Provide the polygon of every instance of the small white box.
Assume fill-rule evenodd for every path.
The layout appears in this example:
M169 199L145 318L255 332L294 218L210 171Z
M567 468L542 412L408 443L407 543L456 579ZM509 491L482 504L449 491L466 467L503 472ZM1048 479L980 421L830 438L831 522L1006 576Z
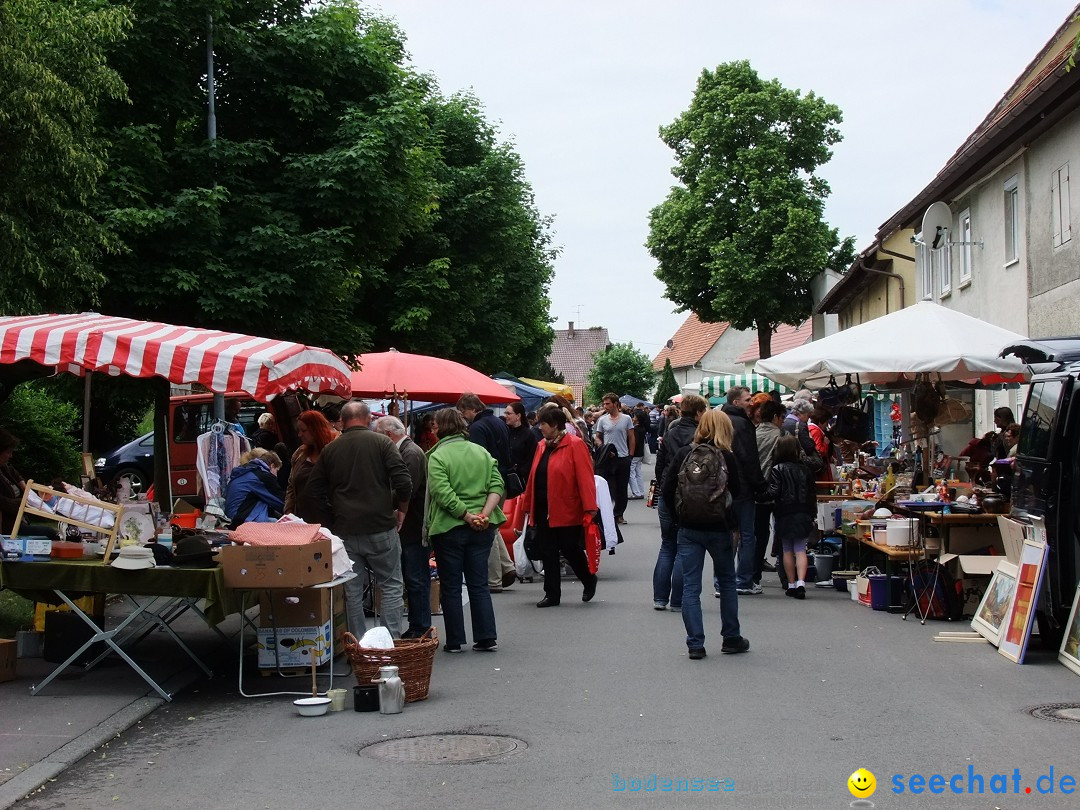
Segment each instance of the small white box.
M50 538L37 536L20 536L14 537L2 536L3 551L9 553L26 554L49 557L52 549Z

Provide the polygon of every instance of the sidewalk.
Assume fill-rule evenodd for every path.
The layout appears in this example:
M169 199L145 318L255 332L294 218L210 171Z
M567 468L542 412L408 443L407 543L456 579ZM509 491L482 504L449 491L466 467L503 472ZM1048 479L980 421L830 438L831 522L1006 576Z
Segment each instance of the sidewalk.
M40 658L18 658L15 681L0 683L0 808L7 808L111 738L134 725L165 702L125 663L112 656L89 672L71 666L37 695L30 695L30 688L45 678L57 666ZM131 656L159 683L173 695L206 678L163 633L155 632L139 644ZM179 634L217 674L235 674L235 646L225 647L221 639L195 616L184 616L176 624ZM239 620L233 617L221 627L228 634L237 629Z

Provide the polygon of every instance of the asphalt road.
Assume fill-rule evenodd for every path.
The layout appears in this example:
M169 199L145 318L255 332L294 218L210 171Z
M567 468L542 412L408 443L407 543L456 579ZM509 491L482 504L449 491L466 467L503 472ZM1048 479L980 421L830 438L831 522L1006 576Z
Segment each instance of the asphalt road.
M740 598L740 619L753 647L747 655L721 656L718 603L706 589L706 660L688 660L680 614L653 610L650 585L658 532L655 512L634 501L623 547L602 559L596 600L583 605L578 583L565 580L562 606L538 611L541 586L519 584L495 597L500 649L494 653L437 654L429 699L390 717L350 710L318 718L298 718L288 697L245 699L237 694L234 668L177 698L19 804L19 808L209 808L428 807L513 808L716 805L737 808L838 808L851 806L953 808L1076 807L1077 795L1062 795L1062 776L1080 777L1080 725L1037 720L1026 711L1035 704L1080 702L1080 679L1056 661L1056 653L1035 651L1024 666L1013 664L988 645L933 643L936 631L969 629L940 622L920 623L855 605L844 593L812 589L804 603L783 597L774 575L767 575L765 595ZM515 751L472 763L422 763L379 760L363 750L374 743L408 737L452 734L504 735L522 741ZM848 776L862 766L877 776L877 790L860 806L847 789ZM668 778L672 788L702 786L701 792L662 791ZM927 780L922 794L911 793L915 774ZM980 775L984 794L970 794ZM1053 768L1054 794L1044 790Z

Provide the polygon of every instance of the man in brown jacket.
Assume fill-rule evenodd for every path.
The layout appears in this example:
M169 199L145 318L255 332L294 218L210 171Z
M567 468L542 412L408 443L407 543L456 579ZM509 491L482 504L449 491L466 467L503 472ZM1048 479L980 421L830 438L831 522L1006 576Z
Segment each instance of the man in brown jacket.
M344 585L350 633L360 638L366 630L362 595L370 570L381 593L381 610L384 623L394 637L400 637L403 631L403 585L401 567L401 547L398 532L409 508L412 480L401 454L389 438L370 430L370 408L362 401L350 401L341 410L343 430L341 436L322 450L313 470L308 486L313 502L318 504L322 523L342 539L358 576Z

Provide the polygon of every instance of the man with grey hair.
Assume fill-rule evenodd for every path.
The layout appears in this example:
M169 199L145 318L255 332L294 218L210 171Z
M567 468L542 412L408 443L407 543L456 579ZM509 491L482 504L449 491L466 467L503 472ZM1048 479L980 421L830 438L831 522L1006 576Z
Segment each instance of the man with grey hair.
M403 423L395 416L386 416L377 420L373 426L375 432L388 436L395 444L405 463L412 479L412 493L407 513L399 531L401 547L401 567L408 607L407 611L408 627L401 638L420 638L431 627L430 588L430 548L423 537L424 504L426 493L426 454L408 435Z
M342 435L322 449L307 486L313 503L317 504L321 522L342 539L358 576L344 584L349 631L359 639L367 629L364 611L364 588L370 571L381 594L381 611L385 625L394 637L400 637L403 630L403 614L400 529L407 513L413 488L410 473L396 446L389 438L370 430L371 414L367 403L353 400L341 408Z

